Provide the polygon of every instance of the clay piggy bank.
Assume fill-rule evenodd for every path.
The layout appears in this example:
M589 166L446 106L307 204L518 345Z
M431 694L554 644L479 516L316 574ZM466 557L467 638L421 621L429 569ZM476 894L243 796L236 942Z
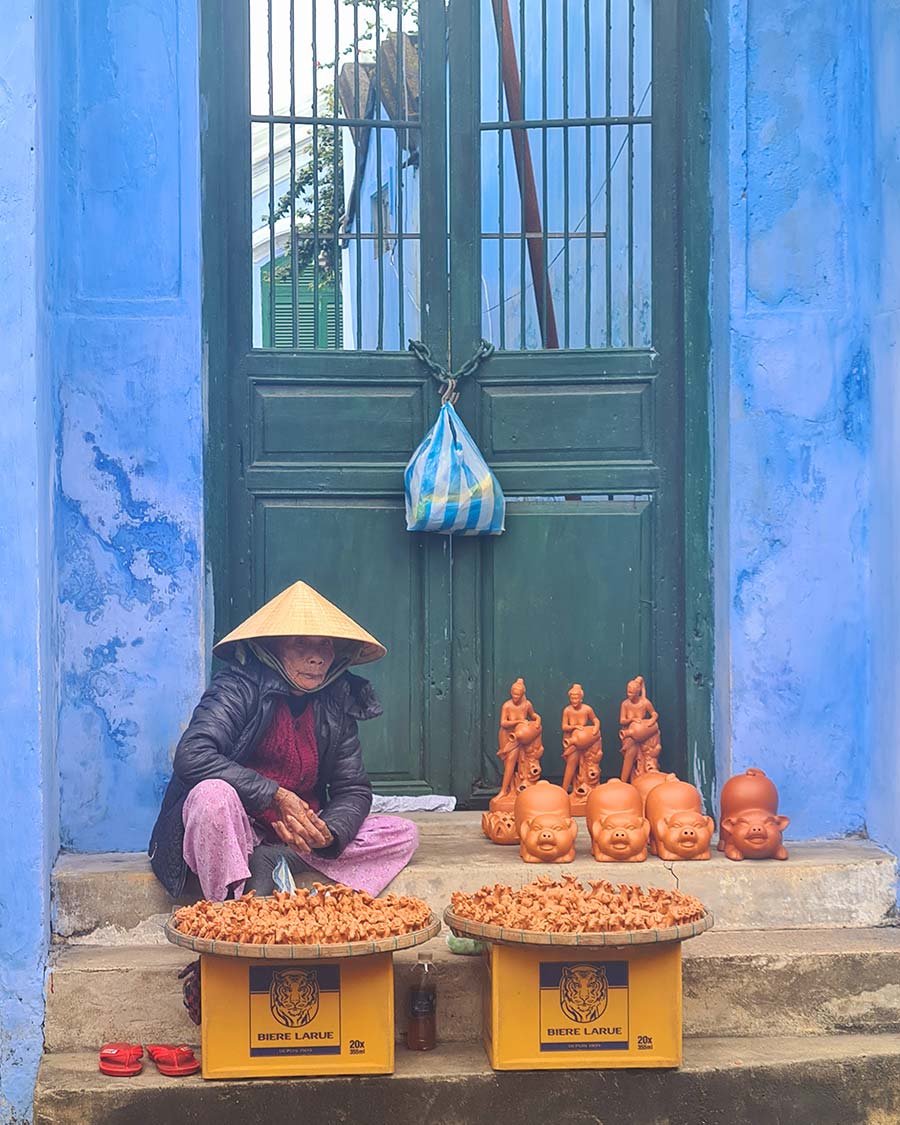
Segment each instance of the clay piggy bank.
M562 787L545 780L541 780L518 793L515 800L514 815L517 833L522 822L536 815L546 813L557 813L569 818L571 814L570 797Z
M587 801L587 813L588 823L608 813L629 811L643 814L643 802L640 794L635 786L617 779L612 779L592 790Z
M640 793L644 806L646 803L647 795L656 787L668 781L674 781L678 780L676 775L672 773L648 772L649 773L636 774L630 784Z
M772 813L764 809L747 809L736 815L727 817L721 822L720 830L729 833L724 849L726 858L737 861L748 859L788 859L788 854L782 842L782 833L789 823L789 818Z
M778 793L774 784L761 769L752 768L730 778L723 787L720 799L720 825L718 850L726 852L730 834L725 822L746 810L764 810L769 813L776 814L778 810Z
M577 825L573 817L555 813L538 813L521 822L519 831L520 837L520 856L525 863L569 863L575 859L575 841L577 834Z
M714 829L713 819L703 815L701 794L693 785L677 780L672 780L656 786L646 797L645 814L650 824L651 831L650 850L664 860L691 859L709 860L710 856L710 843Z
M602 818L589 823L589 829L592 841L592 854L598 862L640 862L646 860L650 826L643 814L628 811L604 814Z
M510 812L484 812L482 816L482 831L493 843L503 845L514 845L520 842L516 831L514 813Z

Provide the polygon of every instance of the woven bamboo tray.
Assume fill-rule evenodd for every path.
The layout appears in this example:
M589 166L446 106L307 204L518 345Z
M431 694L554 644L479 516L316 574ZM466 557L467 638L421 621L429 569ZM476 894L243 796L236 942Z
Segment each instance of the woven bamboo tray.
M448 906L443 915L445 922L454 934L500 944L516 944L554 946L577 946L586 947L647 945L686 940L709 930L714 924L713 915L707 911L699 921L663 929L608 932L568 932L562 933L518 930L475 921L455 915Z
M426 926L416 931L381 939L330 944L269 944L265 945L223 941L196 937L182 933L175 928L171 920L165 925L165 935L170 942L199 953L253 959L293 960L356 957L401 950L424 943L440 933L442 924L438 915L432 912Z

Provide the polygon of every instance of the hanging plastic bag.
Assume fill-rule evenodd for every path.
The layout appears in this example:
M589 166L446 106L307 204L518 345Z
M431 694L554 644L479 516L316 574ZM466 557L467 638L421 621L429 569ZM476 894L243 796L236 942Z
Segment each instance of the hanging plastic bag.
M496 535L504 532L505 500L501 487L451 404L447 402L441 406L437 420L409 461L405 473L407 531L470 535Z
M439 365L422 341L410 341L409 348L442 386L442 404L437 420L414 453L405 470L405 491L407 526L408 531L469 535L498 535L504 531L505 499L501 488L453 406L458 396L457 384L477 370L494 352L493 346L483 339L472 357L453 376Z

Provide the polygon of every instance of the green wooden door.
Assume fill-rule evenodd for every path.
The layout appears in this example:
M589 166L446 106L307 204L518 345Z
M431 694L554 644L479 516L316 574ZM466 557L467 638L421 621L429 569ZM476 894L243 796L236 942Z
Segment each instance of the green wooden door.
M686 641L685 529L692 518L685 496L686 432L681 124L686 7L659 0L425 0L246 0L205 12L203 73L211 110L204 147L211 444L208 510L218 636L287 584L302 577L346 609L388 646L389 657L369 671L385 704L385 717L365 730L367 762L377 787L386 792L451 792L476 805L497 786L496 719L512 680L522 675L545 726L544 776L561 777L558 725L570 683L580 681L604 728L607 776L619 773L617 716L626 681L640 671L662 717L664 765L706 781L709 715L692 723ZM403 521L402 470L437 411L439 387L404 348L408 338L421 338L441 362L457 369L486 336L497 351L462 388L458 408L509 496L506 533L486 540L409 535ZM278 263L274 291L267 282L270 261Z

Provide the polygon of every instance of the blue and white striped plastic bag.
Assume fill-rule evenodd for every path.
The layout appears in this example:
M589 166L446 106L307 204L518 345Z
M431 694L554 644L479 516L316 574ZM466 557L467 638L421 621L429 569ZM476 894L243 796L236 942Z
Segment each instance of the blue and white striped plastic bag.
M505 499L500 486L453 407L448 403L442 405L437 420L409 461L405 473L407 531L470 535L498 535L504 530Z

